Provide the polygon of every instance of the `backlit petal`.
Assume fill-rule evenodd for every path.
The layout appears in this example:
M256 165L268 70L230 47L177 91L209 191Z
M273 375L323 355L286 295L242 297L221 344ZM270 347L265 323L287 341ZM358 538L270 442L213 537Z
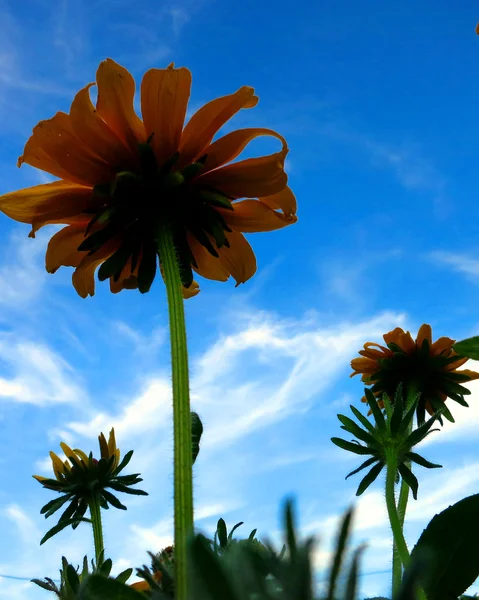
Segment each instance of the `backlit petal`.
M358 373L365 373L372 374L378 371L378 362L369 358L356 358L351 361L351 368Z
M86 253L78 251L78 247L85 240L85 229L87 222L82 225L71 225L64 228L55 234L50 240L47 247L45 262L46 264L46 269L49 273L53 273L61 266L70 266L75 267L79 265Z
M18 166L25 163L49 173L55 176L81 185L92 186L101 183L109 182L114 176L114 169L89 150L75 135L72 128L70 118L66 113L59 112L51 119L42 121L33 129L33 133L25 145L24 152L18 161Z
M197 267L193 267L195 271L203 277L212 280L221 281L225 281L229 278L230 272L219 259L213 256L189 233L187 237L189 246L197 264Z
M227 234L227 238L230 244L230 248L224 246L218 250L219 259L223 265L236 281L236 286L247 281L256 273L256 257L250 245L241 233L233 231Z
M85 298L88 296L93 296L95 292L95 272L98 266L108 258L118 249L120 242L116 240L110 240L92 255L85 254L72 275L72 283L80 297Z
M126 170L133 167L135 163L134 156L127 146L114 132L99 115L90 98L90 87L96 84L89 84L77 93L71 106L70 113L71 126L77 138L92 152L114 167L118 171Z
M96 76L98 88L97 110L99 115L115 133L133 152L137 152L137 143L146 141L145 129L142 122L134 111L135 81L129 72L111 59L107 59L100 64Z
M421 348L424 340L425 338L428 342L430 347L432 341L432 331L431 326L427 324L423 324L420 328L417 335L416 342L417 348Z
M223 125L241 109L254 107L257 103L258 99L254 94L254 89L248 86L244 86L235 93L222 97L213 100L202 107L191 117L184 130L181 138L179 166L184 166L192 162L204 154L206 149L209 145L215 135Z
M54 473L57 479L60 480L65 470L63 462L54 452L50 451L50 457L52 461L52 465Z
M431 346L431 355L435 356L440 354L444 351L450 351L455 342L456 341L452 339L444 336L437 339Z
M33 238L34 232L44 225L54 223L69 223L71 219L80 216L85 217L82 211L93 205L94 201L92 188L62 180L23 189L0 196L0 210L10 217L20 222L32 224Z
M109 435L108 446L109 456L113 456L115 454L116 448L116 441L115 437L114 428L112 428Z
M184 299L188 299L195 296L200 292L200 288L198 283L194 280L191 285L187 288L183 286L182 289L182 295Z
M144 75L141 86L141 101L142 113L146 135L148 139L152 134L151 145L156 155L159 165L163 164L178 151L190 94L191 82L191 72L185 68L174 69L171 64L167 69L151 69Z
M287 185L287 176L284 171L284 161L288 150L284 149L280 152L264 157L248 159L227 165L206 173L196 179L197 185L205 185L213 188L232 198L241 198L245 197L256 198L271 195L281 191Z
M470 381L474 380L479 379L479 373L473 371L468 369L463 369L465 370L458 371L456 371L462 375L466 375L468 376Z
M286 142L284 138L273 130L264 128L248 128L234 131L222 137L207 147L204 151L207 157L204 167L205 171L209 171L232 161L241 153L249 142L258 137L263 136L270 136L278 138L282 143L284 149L286 146Z
M280 229L297 221L297 216L286 217L282 212L275 211L261 201L248 199L234 204L234 210L216 209L223 217L228 226L235 231L246 232L250 233L271 231Z
M275 210L280 209L287 215L295 214L297 210L297 204L296 199L291 189L287 186L282 190L275 194L265 197L260 197L259 199L266 204Z

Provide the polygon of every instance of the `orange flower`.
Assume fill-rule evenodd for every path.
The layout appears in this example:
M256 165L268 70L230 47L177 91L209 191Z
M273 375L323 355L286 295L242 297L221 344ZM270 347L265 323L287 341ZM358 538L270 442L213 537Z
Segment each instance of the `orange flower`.
M185 296L195 295L199 291L191 270L207 278L225 282L232 275L238 285L248 280L256 271L255 255L242 233L272 231L296 222L296 199L288 186L284 163L288 150L285 139L271 129L253 128L236 130L214 141L214 137L227 121L241 109L254 107L258 101L253 88L244 86L234 93L211 101L197 111L184 126L191 85L191 72L185 68L150 69L144 76L141 85L142 121L134 111L135 82L130 73L110 58L100 64L96 75L97 95L96 107L91 103L89 83L75 96L69 114L60 112L35 127L17 164L26 163L56 176L60 180L0 196L0 210L12 218L32 225L31 237L45 224L66 224L50 240L46 255L46 270L52 274L61 266L74 267L73 284L81 298L94 294L94 275L97 267L99 280L109 279L111 292L137 288L143 293L149 290L157 271L158 261L157 239L165 226L173 231ZM260 136L272 136L281 141L282 149L271 155L234 162L250 141Z
M359 351L361 358L356 358L351 361L352 372L351 377L360 373L363 382L372 386L371 391L379 398L385 392L392 401L400 382L407 393L408 389L421 394L417 411L418 421L424 421L425 411L432 415L440 406L444 411L445 417L452 421L452 416L444 404L448 397L464 406L468 406L463 397L471 392L460 384L479 378L479 373L468 370L457 371L468 359L460 356L451 348L456 341L444 336L432 343L432 331L430 325L425 324L420 327L416 340L412 338L410 333L397 328L383 336L386 346L370 342L366 343L363 350ZM384 408L382 400L378 400L379 407ZM364 396L361 401L367 402Z
M148 582L144 580L137 582L129 585L132 587L132 588L142 592L150 590L150 586ZM161 571L157 571L153 573L153 578L157 583L161 583L162 575Z

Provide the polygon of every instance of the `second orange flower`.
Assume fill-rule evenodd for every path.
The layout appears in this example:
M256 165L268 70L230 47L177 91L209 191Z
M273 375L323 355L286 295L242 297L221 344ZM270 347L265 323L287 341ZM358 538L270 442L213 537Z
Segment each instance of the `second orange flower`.
M193 271L208 279L226 281L231 274L238 284L247 281L256 271L255 255L242 233L269 231L281 228L296 221L296 200L288 185L284 165L288 149L284 138L271 129L250 128L233 131L214 141L214 137L227 121L241 109L254 107L258 100L252 87L244 86L233 94L215 99L203 106L184 125L190 93L191 73L185 68L150 69L144 76L141 85L142 121L134 111L135 82L130 73L110 58L100 64L96 78L97 94L96 107L90 99L90 83L75 96L69 113L58 112L52 119L41 121L34 129L19 160L59 178L53 182L9 193L0 197L0 210L15 220L32 225L31 237L41 227L48 224L66 224L50 240L46 255L46 269L53 274L60 266L74 267L73 285L82 298L95 293L94 275L97 267L99 280L109 279L112 293L128 288L148 292L158 269L157 237L163 226L171 228L178 257L185 297L197 294L198 286L193 280ZM271 155L234 162L250 141L259 136L273 136L281 142L281 150Z

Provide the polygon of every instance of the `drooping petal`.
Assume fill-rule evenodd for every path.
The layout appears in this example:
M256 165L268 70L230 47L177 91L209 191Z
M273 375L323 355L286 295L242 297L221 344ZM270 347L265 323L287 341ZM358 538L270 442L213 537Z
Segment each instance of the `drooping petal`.
M240 110L243 108L252 108L257 104L258 99L254 94L254 89L248 86L244 86L232 94L218 98L211 101L198 110L191 118L187 124L183 132L179 149L180 153L179 166L182 167L192 162L204 154L206 149L211 142L214 136L224 124Z
M141 101L142 113L146 135L148 139L152 134L151 144L156 156L159 165L163 164L175 154L179 148L190 92L192 76L190 71L185 68L176 69L171 65L166 69L151 69L144 75L141 86Z
M100 116L91 101L89 89L95 84L90 83L78 92L73 101L70 111L71 126L77 138L92 152L119 171L127 170L135 165L135 157L124 142L106 123Z
M297 216L286 217L283 213L273 210L268 206L260 201L247 199L234 204L234 210L216 209L223 217L228 226L235 231L251 233L256 232L265 232L280 229L297 221Z
M463 369L465 370L458 371L456 371L462 375L466 375L468 376L470 381L479 379L479 373L473 371L468 369Z
M25 163L42 170L62 179L82 185L94 187L96 184L109 182L113 178L115 173L113 168L88 149L75 135L71 125L70 117L66 113L58 112L53 118L39 122L25 146L23 155L18 159L18 166Z
M432 342L432 331L431 326L427 324L423 324L420 328L417 335L416 342L417 348L421 348L424 340L426 339L428 341L429 345L430 346Z
M241 198L245 197L254 198L269 196L279 192L287 185L287 176L284 170L284 161L288 150L284 149L279 152L268 156L248 159L227 165L206 173L196 179L197 185L205 185L213 188L232 198Z
M99 115L123 142L129 147L132 152L136 153L138 143L146 140L145 130L142 122L135 112L134 108L135 82L130 73L124 68L109 58L100 64L96 76L98 88L97 111Z
M46 224L59 223L69 223L71 219L80 216L85 217L83 211L94 204L93 192L92 188L62 180L46 184L39 185L23 189L0 196L0 210L10 217L18 221L32 224L32 238L37 230Z
M62 229L53 236L48 243L45 260L46 270L50 273L54 273L61 266L66 266L77 267L87 253L78 251L78 248L85 238L85 229L87 222L82 225L71 225Z
M219 167L234 160L244 149L250 141L261 136L270 136L278 138L282 143L284 149L287 145L285 139L273 130L264 128L248 128L234 131L225 135L207 147L204 151L207 157L204 167L205 172Z
M222 248L218 249L219 259L224 266L236 281L236 286L247 281L255 274L257 268L255 255L250 245L241 233L233 231L227 234L227 238L230 244L230 247L223 246Z
M115 238L107 242L97 251L91 255L85 254L81 261L77 266L72 276L72 283L80 297L85 298L88 296L93 296L95 292L95 272L98 266L113 254L119 247L121 242Z
M230 272L219 259L213 256L197 241L195 237L190 234L187 235L188 244L198 267L192 267L198 274L207 279L219 281L225 281L230 277Z
M279 192L269 196L265 197L260 197L259 199L266 204L275 210L280 209L287 215L291 215L296 213L297 209L297 202L295 197L291 189L287 185L284 189Z
M193 280L192 284L187 288L183 286L182 289L182 295L184 299L188 299L193 297L197 295L200 291L199 283L194 280Z
M54 473L57 479L60 480L64 472L64 465L62 460L52 451L50 451L50 457L52 461L52 465Z
M454 371L460 367L464 364L469 360L466 356L462 358L458 357L457 361L450 363L444 367L444 371L448 372L450 371Z

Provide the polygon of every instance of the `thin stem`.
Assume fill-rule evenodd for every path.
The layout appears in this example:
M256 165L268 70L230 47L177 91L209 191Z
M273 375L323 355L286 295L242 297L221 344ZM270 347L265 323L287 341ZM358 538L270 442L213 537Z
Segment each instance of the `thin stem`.
M397 509L401 529L403 532L409 493L409 486L402 479ZM402 572L403 572L401 560L397 548L395 540L393 543L393 589L397 588L402 579ZM407 435L412 432L412 422L408 427ZM405 461L404 463L407 467L411 467L411 461Z
M188 362L185 320L181 281L175 246L171 230L165 227L158 236L157 241L166 287L169 313L172 368L174 441L174 533L175 555L175 599L186 600L187 594L187 539L193 531L193 495L192 472L192 449Z
M387 458L386 487L385 492L387 509L392 532L393 536L395 553L399 556L399 575L394 569L395 566L393 562L393 598L397 593L401 584L402 574L401 566L405 568L409 562L409 553L403 533L402 524L397 509L395 497L395 480L397 465L397 459L394 452L390 452Z
M104 548L102 524L101 513L101 508L98 497L94 496L89 502L89 507L90 511L94 542L95 552L95 560L97 568L99 567L104 558Z

